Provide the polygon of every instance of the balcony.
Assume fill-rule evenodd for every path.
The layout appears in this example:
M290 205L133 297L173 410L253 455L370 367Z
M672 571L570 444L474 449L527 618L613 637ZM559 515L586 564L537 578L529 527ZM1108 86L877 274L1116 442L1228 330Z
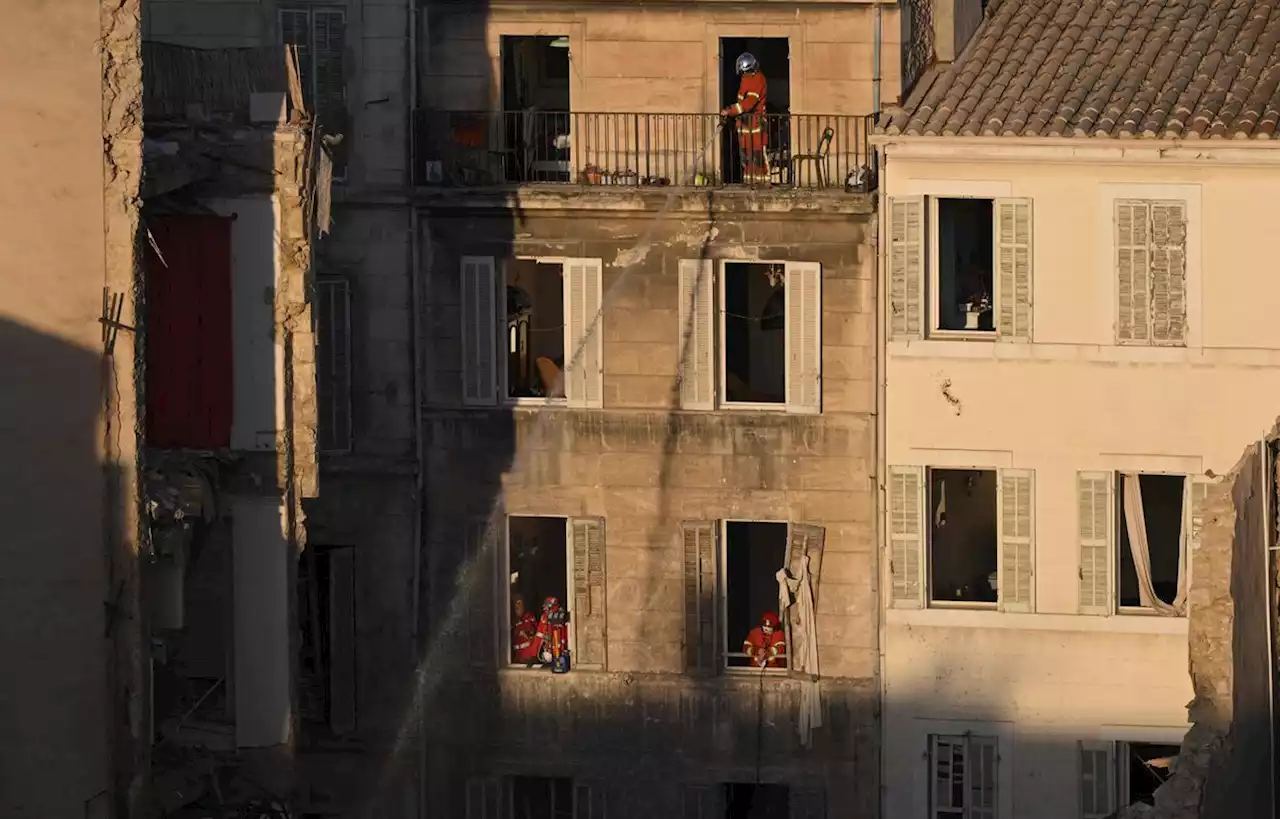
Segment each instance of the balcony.
M823 190L866 193L874 188L875 167L869 145L873 117L826 114L768 114L764 119L766 176L758 166L749 176L734 123L715 114L590 113L537 111L507 112L464 112L421 110L414 112L415 185L431 187L480 187L542 185L567 186L628 186L737 187Z

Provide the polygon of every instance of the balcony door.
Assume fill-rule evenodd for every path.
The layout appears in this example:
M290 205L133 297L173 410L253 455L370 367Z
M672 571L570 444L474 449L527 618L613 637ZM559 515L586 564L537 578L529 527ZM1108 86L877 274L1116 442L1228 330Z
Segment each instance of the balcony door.
M502 154L506 180L513 182L570 182L572 166L569 147L571 143L570 56L568 36L505 36L501 37Z
M767 153L771 156L790 156L791 138L789 122L783 115L790 113L790 58L789 39L783 38L721 37L719 53L721 96L721 108L736 103L740 79L735 70L736 61L741 54L750 53L756 58L767 81L767 96L768 132ZM738 184L743 181L744 173L743 159L735 127L724 127L721 138L721 179L727 184Z

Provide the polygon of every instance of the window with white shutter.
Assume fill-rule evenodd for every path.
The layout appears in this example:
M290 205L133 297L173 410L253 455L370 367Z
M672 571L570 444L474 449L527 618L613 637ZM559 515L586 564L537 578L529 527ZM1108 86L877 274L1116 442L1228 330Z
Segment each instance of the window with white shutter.
M894 197L889 199L889 228L888 261L890 298L887 307L890 314L890 335L896 340L920 338L923 301L925 258L924 197Z
M680 399L681 408L692 410L712 410L715 406L715 320L714 263L709 260L683 260L679 260L679 290L680 294L679 325L681 335L679 365Z
M1007 578L1015 586L1021 584L1029 599L1012 603L1012 611L1030 611L1030 553L1034 551L1030 536L1030 473L1010 471L1010 480L1004 481L997 470L981 469L931 468L926 471L927 486L926 527L928 556L928 599L930 607L1003 608L1004 594L1003 538L1015 548L1012 566L1022 577L1015 573ZM1003 509L1002 487L1008 491L1008 509ZM1010 516L1007 523L1001 520L1002 509Z
M997 819L998 771L998 741L996 737L966 734L962 735L930 735L930 758L932 786L930 790L930 819Z
M1079 557L1079 613L1094 615L1109 615L1112 611L1111 594L1112 493L1110 472L1080 472L1077 476L1077 514Z
M815 415L821 411L821 308L821 267L815 262L788 262L785 269L786 341L786 401L789 412Z
M351 450L352 442L351 294L349 281L343 278L321 278L316 281L315 323L316 327L316 363L319 449L324 452L345 452Z
M1186 343L1187 295L1186 272L1187 208L1183 201L1124 199L1115 202L1116 250L1116 339L1119 344L1182 346Z
M995 200L995 245L997 330L1002 339L1030 340L1031 336L1032 312L1032 218L1031 200L1003 198Z
M712 521L686 521L681 524L683 555L683 570L685 605L685 626L684 641L686 670L696 675L712 675L719 669L718 641L716 634L716 605L717 523Z
M345 171L347 153L350 142L348 113L346 106L345 63L345 10L338 6L315 6L282 8L279 12L281 43L296 47L304 101L309 111L314 114L325 134L344 135L342 142L330 147L333 156L335 179L341 179Z
M923 534L923 468L900 465L889 469L889 509L891 606L898 608L920 608L923 604L924 539Z
M495 267L493 257L466 256L461 259L461 297L462 399L464 404L484 406L493 405L497 398L497 333L496 322L498 314Z
M1005 611L1034 612L1034 573L1035 551L1034 476L1032 470L1001 470L998 519L1000 558L998 596L1000 608Z
M573 584L573 629L574 643L573 662L576 667L603 670L607 667L605 561L604 520L599 518L574 518L569 521L571 537Z
M570 406L586 408L601 408L603 404L603 340L601 302L603 290L602 275L603 262L599 259L565 259L565 302L566 330L564 363L567 400Z
M1080 819L1108 819L1115 809L1116 798L1114 744L1110 742L1080 742L1078 755L1079 767Z

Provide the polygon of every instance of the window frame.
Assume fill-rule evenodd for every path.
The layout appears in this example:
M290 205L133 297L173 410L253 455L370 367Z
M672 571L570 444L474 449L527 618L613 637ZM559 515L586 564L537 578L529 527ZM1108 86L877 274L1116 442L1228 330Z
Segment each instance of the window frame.
M576 656L576 632L575 615L576 607L573 600L574 583L573 572L573 534L572 529L574 517L554 514L508 514L504 518L502 559L498 563L500 569L499 616L496 620L497 636L500 653L499 669L510 671L538 671L545 672L545 668L538 666L531 668L511 660L512 611L511 582L511 518L529 518L558 519L564 521L565 537L564 547L566 592L562 598L562 604L570 616L567 626L571 656ZM530 609L537 615L540 611L541 600Z
M1102 819L1113 814L1118 809L1133 803L1129 780L1132 763L1130 749L1133 744L1181 746L1187 729L1181 731L1181 736L1152 736L1146 739L1131 739L1103 738L1080 742L1077 765L1077 788L1078 800L1077 815L1083 819ZM1083 801L1084 781L1083 758L1086 753L1105 754L1107 771L1110 778L1109 787L1105 792L1109 802L1107 812L1085 812ZM1104 732L1112 737L1118 734L1132 737L1132 731ZM1163 734L1158 728L1156 733Z
M1121 527L1126 525L1120 512L1123 484L1118 478L1125 472L1131 472L1135 470L1112 470L1109 487L1109 507L1111 511L1109 564L1113 579L1111 591L1112 609L1116 615L1131 616L1168 617L1149 607L1122 605L1119 592L1122 555L1121 542ZM1179 559L1185 570L1185 576L1181 578L1182 591L1189 591L1192 580L1192 555L1190 547L1192 539L1194 475L1168 471L1136 471L1139 476L1164 476L1179 477L1183 479L1182 505L1182 527L1183 537L1179 545ZM1189 618L1189 607L1175 618L1184 619Z
M495 302L498 308L498 315L495 321L500 340L495 350L497 360L495 364L499 391L499 405L511 407L530 406L568 407L568 380L565 369L560 370L563 393L560 397L510 396L509 365L509 330L506 319L506 289L509 285L510 268L515 262L530 261L540 264L560 266L562 296L561 300L563 320L562 344L566 360L572 355L570 321L571 302L567 278L569 257L551 256L528 256L518 255L495 260Z
M956 734L928 733L928 765L927 780L929 784L927 799L929 819L995 819L1001 812L1000 768L1001 764L1000 747L1000 737L996 734L978 734L968 731ZM955 745L957 739L963 743L965 764L962 785L967 803L958 809L941 807L937 803L938 751L941 740ZM969 777L974 768L970 763L973 758L972 749L989 744L993 751L991 789L992 798L990 807L975 817L969 798L973 790L969 785Z
M318 354L328 349L321 344L321 338L328 332L324 326L321 306L323 299L336 297L324 291L336 288L337 308L345 314L345 337L341 352L345 358L345 383L341 390L330 393L329 398L346 405L344 429L332 433L340 444L336 446L327 446L325 428L321 423L321 418L317 414L317 450L323 454L348 454L354 449L353 399L352 324L352 285L349 277L337 275L320 275L315 282L315 298L313 318L315 327L315 344ZM316 355L317 400L321 392L319 381L322 372L335 368L322 365L321 355Z
M721 641L719 671L726 674L774 676L787 676L791 671L792 659L791 655L792 645L789 617L783 612L777 612L783 629L787 655L787 666L782 668L757 668L746 666L730 666L729 661L731 656L741 658L746 656L740 651L732 652L728 650L728 590L727 585L728 523L757 523L780 524L786 528L787 534L784 538L784 559L785 563L790 527L795 522L788 520L745 518L724 518L717 521L716 566L716 614L721 624L718 635Z
M928 244L924 290L928 302L926 338L943 340L997 341L1001 336L996 321L1001 297L999 277L996 270L997 220L997 197L978 195L952 195L929 195L925 197L925 226ZM992 229L991 241L992 259L991 272L992 330L953 330L940 328L941 308L940 202L944 199L967 200L981 200L991 203Z

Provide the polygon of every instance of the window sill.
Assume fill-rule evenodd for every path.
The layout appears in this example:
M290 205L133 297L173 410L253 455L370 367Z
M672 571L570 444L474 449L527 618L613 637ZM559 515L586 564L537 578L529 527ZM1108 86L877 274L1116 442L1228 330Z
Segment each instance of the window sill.
M1187 636L1189 623L1187 617L1167 617L1156 615L1123 615L1103 616L1068 614L1033 614L1004 612L988 609L983 610L967 608L931 608L927 609L889 609L886 613L886 621L890 626L897 625L915 627L1011 629L1016 630L1146 634Z
M736 666L726 666L723 670L724 676L738 678L754 678L761 677L784 678L788 676L788 669L784 668L768 668L764 669Z
M941 341L966 341L995 342L1000 340L998 332L994 330L985 331L981 330L950 330L936 329L928 332L926 340Z
M786 402L772 403L746 402L740 402L720 401L717 408L722 411L768 412L787 412L787 406Z
M535 397L520 397L518 398L508 398L503 400L500 405L507 408L524 407L568 407L568 401L564 398L558 398L550 399Z

